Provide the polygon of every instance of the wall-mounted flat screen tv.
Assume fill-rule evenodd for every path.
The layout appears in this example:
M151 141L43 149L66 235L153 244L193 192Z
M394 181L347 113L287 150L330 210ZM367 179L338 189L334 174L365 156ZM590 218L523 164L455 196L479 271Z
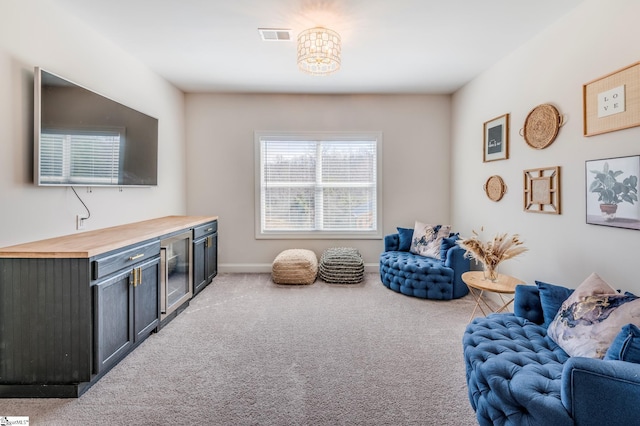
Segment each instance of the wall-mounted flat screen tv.
M34 178L36 185L47 186L157 186L158 132L158 120L47 71L36 66L34 79Z

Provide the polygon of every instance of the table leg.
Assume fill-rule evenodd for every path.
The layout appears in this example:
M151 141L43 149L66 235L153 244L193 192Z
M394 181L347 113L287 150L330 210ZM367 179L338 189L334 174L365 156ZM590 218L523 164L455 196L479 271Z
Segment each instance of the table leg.
M476 304L472 313L470 317L469 322L471 322L475 316L476 312L479 308L483 315L486 316L486 313L483 308L481 304L482 303L490 309L483 297L484 290L480 290L479 293L476 293L477 290L470 287L469 288L470 292L475 300Z
M479 290L469 287L469 290L473 297L476 302L475 306L470 317L469 322L471 322L475 316L478 309L481 311L484 316L488 316L484 309L482 305L487 309L488 313L499 313L504 311L508 311L508 306L515 300L512 298L509 300L505 300L502 293L497 293L501 299L502 305L496 309L491 306L488 302L484 296L484 290Z
M506 310L508 313L508 306L514 301L514 297L509 300L505 302L504 298L502 293L498 293L503 304L499 309L494 312L499 313Z

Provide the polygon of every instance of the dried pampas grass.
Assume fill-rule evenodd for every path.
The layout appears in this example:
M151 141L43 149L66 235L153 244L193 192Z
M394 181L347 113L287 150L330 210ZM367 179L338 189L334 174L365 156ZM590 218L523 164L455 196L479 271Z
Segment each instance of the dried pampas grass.
M472 258L483 264L491 279L495 280L497 276L496 269L498 264L521 254L528 250L524 245L517 233L509 237L506 233L496 234L492 240L483 243L479 238L479 234L475 231L472 231L474 236L457 241L459 245L466 250L465 256Z

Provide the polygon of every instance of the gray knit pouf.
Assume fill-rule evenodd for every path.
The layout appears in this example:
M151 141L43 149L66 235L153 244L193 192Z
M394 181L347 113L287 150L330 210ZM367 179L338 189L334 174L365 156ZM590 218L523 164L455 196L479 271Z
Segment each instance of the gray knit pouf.
M328 283L353 284L362 282L364 278L364 263L360 253L356 248L338 247L336 248L330 248L324 251L321 257L319 267L319 278Z

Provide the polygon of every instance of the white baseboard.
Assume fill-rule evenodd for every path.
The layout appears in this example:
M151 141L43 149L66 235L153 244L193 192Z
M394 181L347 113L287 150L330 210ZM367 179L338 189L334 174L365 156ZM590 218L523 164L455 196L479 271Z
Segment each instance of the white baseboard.
M221 273L271 273L272 267L272 263L264 264L248 264L227 263L223 264L218 264L218 271ZM365 266L365 273L374 273L379 271L379 264L375 263L366 263Z
M231 264L218 264L218 271L222 273L271 273L271 269L272 267L271 263L267 264L237 264L235 263Z

